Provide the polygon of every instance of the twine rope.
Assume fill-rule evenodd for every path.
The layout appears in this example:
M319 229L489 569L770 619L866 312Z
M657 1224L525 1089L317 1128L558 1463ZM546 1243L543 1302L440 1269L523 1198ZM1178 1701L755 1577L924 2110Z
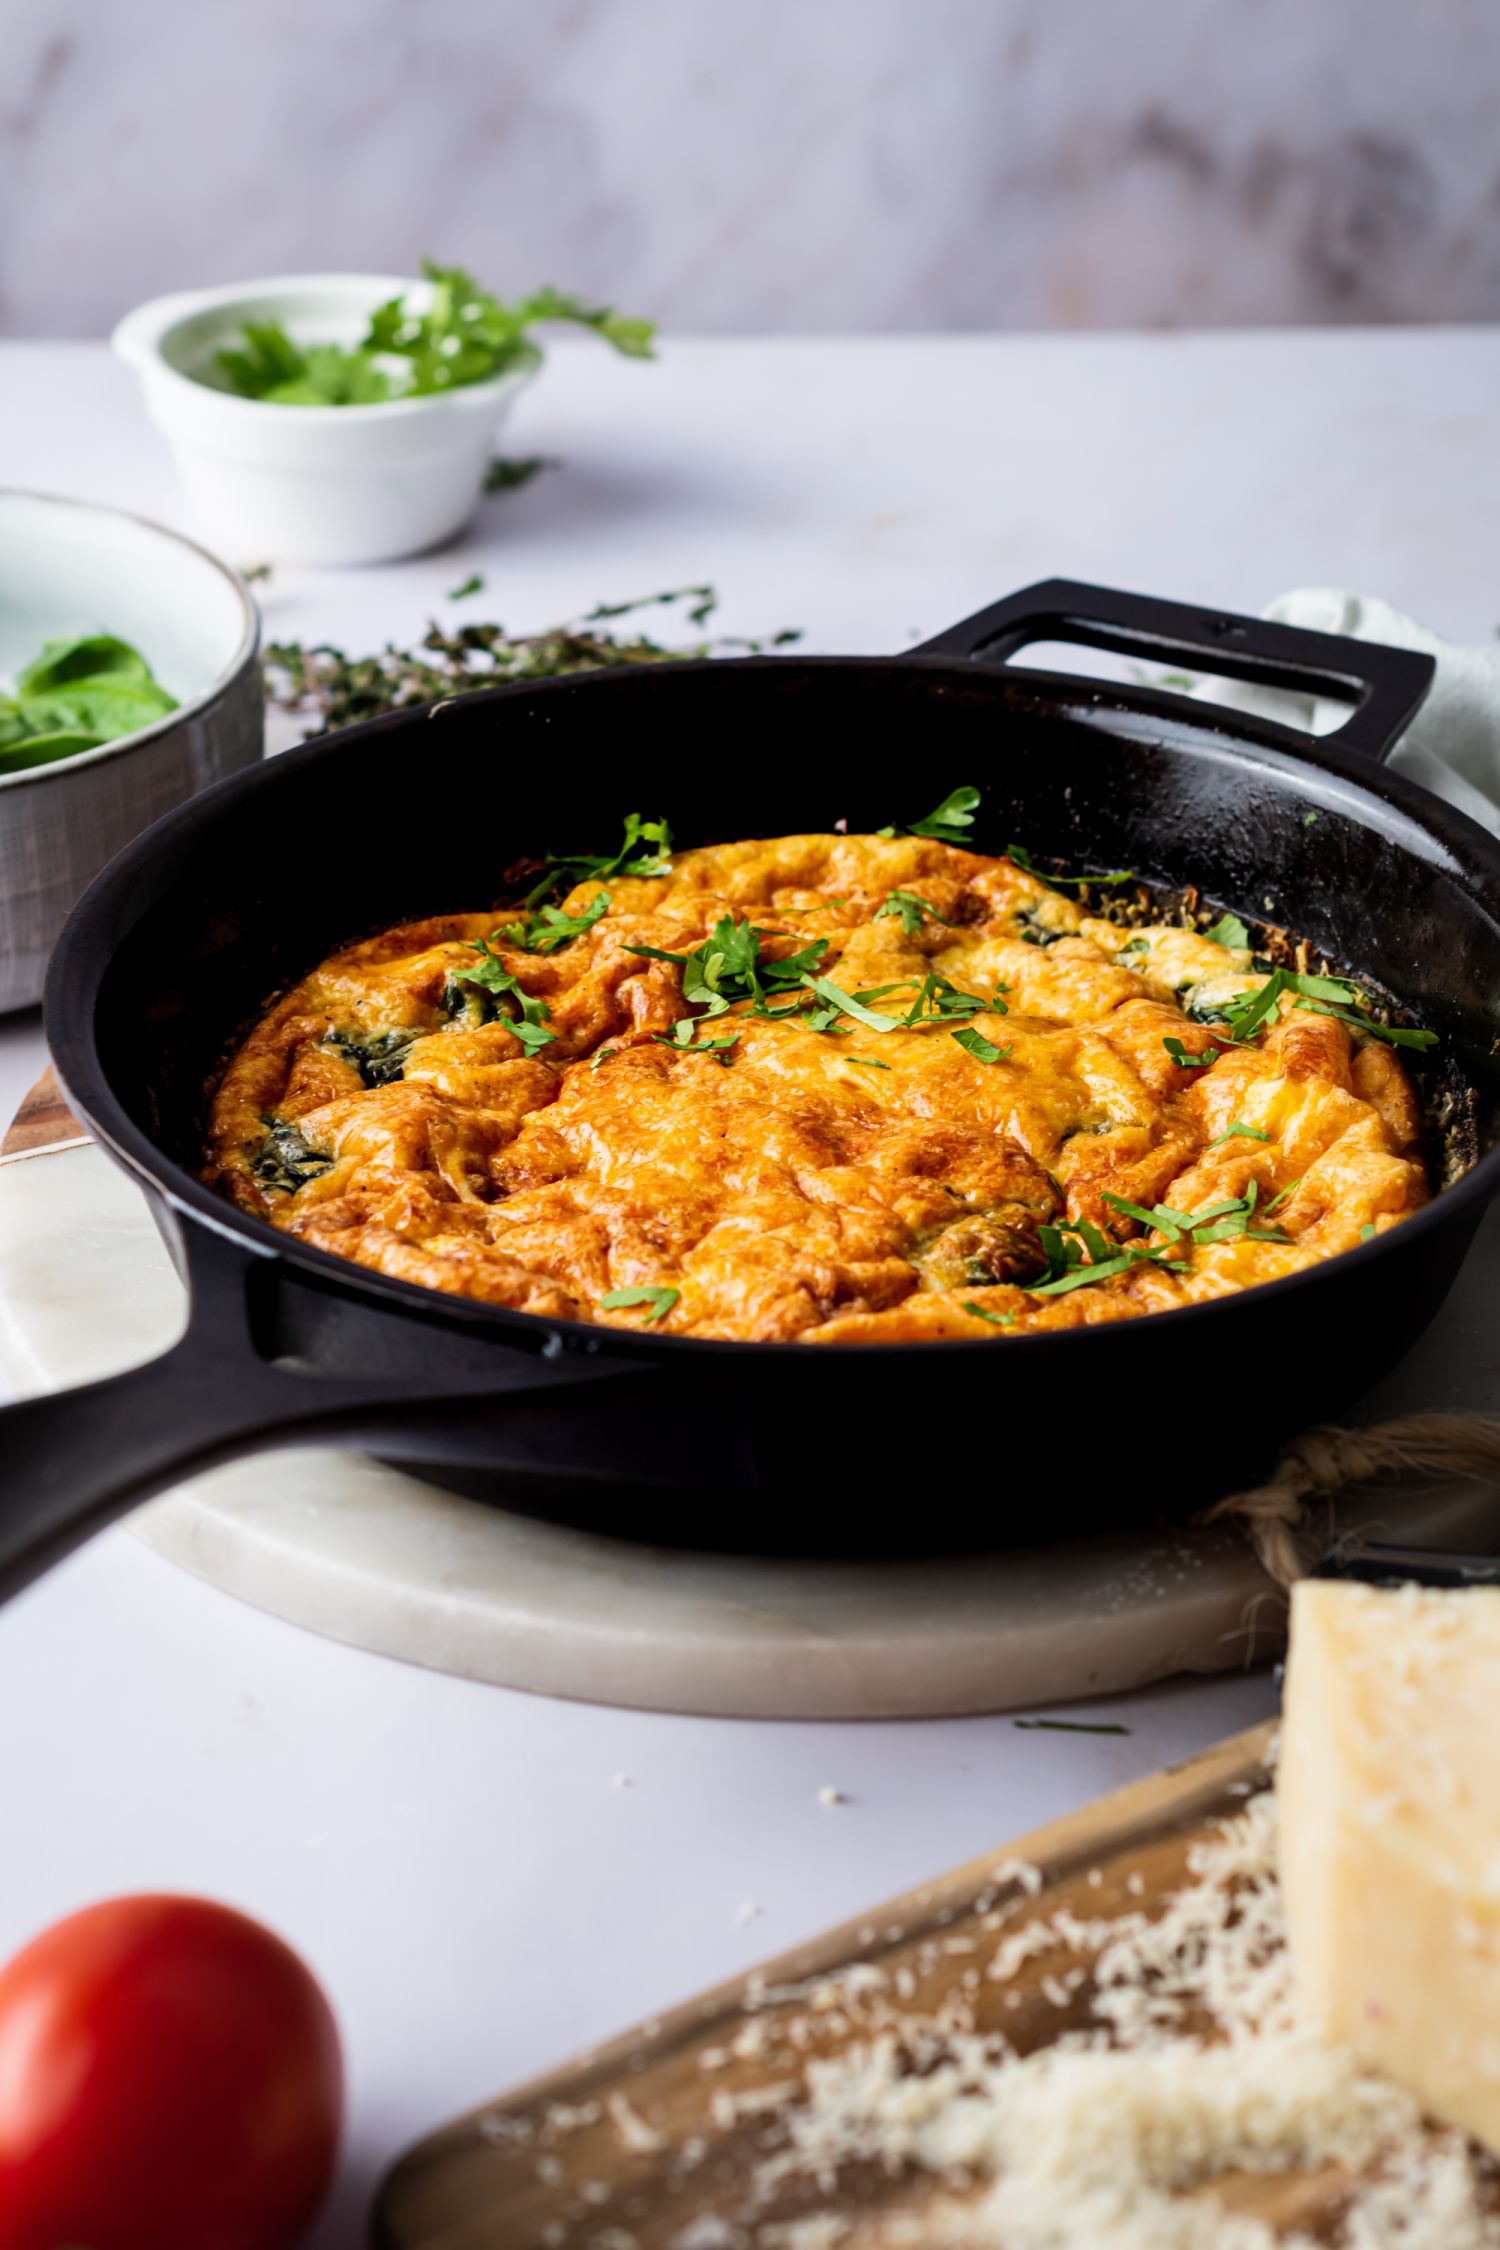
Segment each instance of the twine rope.
M1257 1489L1223 1498L1197 1516L1198 1523L1236 1522L1242 1525L1260 1562L1271 1578L1285 1588L1308 1574L1320 1558L1309 1546L1308 1506L1363 1484L1412 1475L1443 1483L1479 1478L1500 1483L1500 1419L1477 1415L1428 1414L1400 1417L1362 1429L1315 1426L1286 1446L1269 1480Z

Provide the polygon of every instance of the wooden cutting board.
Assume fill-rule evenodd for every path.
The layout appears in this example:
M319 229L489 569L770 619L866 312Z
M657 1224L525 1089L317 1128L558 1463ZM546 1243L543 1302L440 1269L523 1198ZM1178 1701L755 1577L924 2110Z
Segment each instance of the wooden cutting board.
M60 1148L85 1144L89 1138L67 1107L55 1074L50 1065L26 1096L0 1143L0 1157L7 1159L34 1156Z
M880 1969L914 2014L928 2016L961 2001L979 2032L1001 2030L1024 2053L1089 2019L1087 1986L1059 2008L1055 1980L1064 1963L1056 1947L1024 1964L1004 1983L983 1980L974 1964L994 1952L996 1910L1017 1898L1013 1861L1039 1869L1043 1887L1003 1924L1007 1933L1069 1905L1085 1920L1162 1906L1183 1881L1190 1849L1267 1783L1268 1728L1262 1726L1094 1803L680 2007L444 2129L409 2152L388 2176L378 2201L374 2240L384 2250L718 2250L788 2243L776 2230L829 2209L854 2222L839 2250L874 2250L898 2218L917 2222L947 2190L930 2175L846 2166L831 2195L806 2179L787 2184L745 2224L753 2177L769 2145L766 2082L786 2077L783 2034L793 2018L817 2028L792 2064L836 2055L870 2033L855 2011L809 1999L808 1987L864 1963ZM1323 2183L1282 2178L1241 2183L1237 2207L1309 2226L1332 2199Z

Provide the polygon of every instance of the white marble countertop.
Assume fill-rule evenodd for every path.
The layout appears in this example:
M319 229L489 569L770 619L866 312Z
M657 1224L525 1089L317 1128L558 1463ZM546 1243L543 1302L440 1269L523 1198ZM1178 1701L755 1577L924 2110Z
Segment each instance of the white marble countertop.
M317 2250L355 2250L370 2186L401 2143L447 2114L803 1934L1267 1712L1275 1692L1265 1674L1177 1685L1109 1706L1125 1736L1018 1732L1010 1719L835 1728L648 1717L533 1699L418 1671L315 1639L217 1595L116 1531L0 1614L0 1780L14 1844L0 1859L0 1955L67 1908L128 1887L188 1888L228 1898L283 1929L327 1979L348 2040L351 2108L345 2170ZM1239 335L673 344L650 370L563 348L505 436L509 452L557 454L566 465L486 510L472 534L441 554L380 572L279 572L263 590L267 632L368 647L436 615L540 626L607 600L712 578L731 632L802 626L811 649L895 650L1030 579L1063 574L1246 609L1299 582L1377 590L1450 635L1487 639L1500 618L1492 528L1500 516L1500 332L1475 329ZM88 495L188 526L162 445L144 423L130 381L97 346L0 346L0 482ZM8 1114L43 1062L36 1016L0 1021L0 1110ZM462 605L444 596L477 568L487 587Z

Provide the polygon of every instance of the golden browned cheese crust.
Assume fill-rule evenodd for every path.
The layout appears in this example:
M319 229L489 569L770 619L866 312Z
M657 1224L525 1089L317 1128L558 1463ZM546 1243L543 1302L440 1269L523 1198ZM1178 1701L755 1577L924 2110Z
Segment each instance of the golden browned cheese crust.
M244 1208L307 1242L400 1278L526 1312L707 1338L857 1342L1011 1336L1167 1310L1299 1271L1389 1227L1426 1200L1418 1102L1391 1048L1282 998L1258 1034L1197 1071L1172 1059L1215 1049L1214 1006L1263 984L1248 956L1183 927L1118 928L1013 864L919 837L811 835L681 851L662 877L581 882L563 903L577 917L607 888L603 917L550 955L522 949L519 917L491 911L408 924L332 956L268 1012L232 1059L213 1100L207 1176ZM850 1018L775 1020L741 1002L715 1017L684 1001L682 967L630 949L692 953L724 917L755 924L769 960L828 941L817 970L886 1019L907 1014L929 974L987 1003L983 1011L891 1031ZM1081 1286L1033 1292L1057 1267L1055 1226L1098 1228L1113 1259L1126 1242L1157 1253ZM527 1038L521 1013L472 1022L496 1004L463 977L484 938L550 1039ZM1255 1183L1251 1223L1168 1233L1122 1213L1109 1197L1192 1215L1244 1200ZM733 1037L732 1048L694 1051L665 1043L686 1017L694 1038ZM631 1289L657 1294L613 1309L600 1301ZM893 890L926 903L896 911Z

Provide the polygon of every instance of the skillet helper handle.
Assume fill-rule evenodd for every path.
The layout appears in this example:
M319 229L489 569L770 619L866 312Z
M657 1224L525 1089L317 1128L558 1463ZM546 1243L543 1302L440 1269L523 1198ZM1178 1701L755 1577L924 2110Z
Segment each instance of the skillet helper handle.
M1377 643L1058 578L1036 583L973 615L909 653L1005 664L1023 646L1041 640L1070 642L1177 667L1198 669L1267 687L1351 701L1354 707L1342 726L1323 739L1379 762L1388 757L1430 690L1435 668L1430 655ZM1194 698L1193 707L1201 718L1204 705Z

